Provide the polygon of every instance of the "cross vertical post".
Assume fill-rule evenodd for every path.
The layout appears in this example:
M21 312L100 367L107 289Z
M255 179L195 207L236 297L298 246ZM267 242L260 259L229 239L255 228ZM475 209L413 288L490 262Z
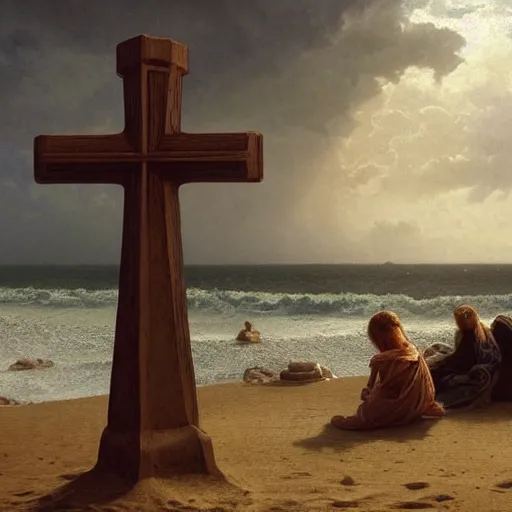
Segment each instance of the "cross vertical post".
M263 177L262 136L256 133L224 134L185 134L180 131L182 78L188 71L187 47L170 39L139 36L117 46L117 72L123 78L124 90L125 130L120 134L101 136L38 136L35 141L35 178L38 183L114 183L124 186L124 210L118 305L107 424L101 438L97 467L120 475L131 481L153 476L164 476L179 473L199 473L220 474L215 462L211 441L199 427L197 396L188 322L178 190L186 182L259 182Z

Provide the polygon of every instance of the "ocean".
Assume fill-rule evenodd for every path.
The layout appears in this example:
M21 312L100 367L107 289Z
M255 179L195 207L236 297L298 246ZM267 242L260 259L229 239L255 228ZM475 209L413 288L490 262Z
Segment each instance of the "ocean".
M290 360L313 360L328 367L339 377L368 374L368 361L374 351L366 336L367 321L372 314L383 309L393 310L401 317L408 335L420 349L434 342L451 342L454 334L452 311L462 303L473 304L487 323L499 314L512 314L512 265L385 265L190 266L186 268L190 331L196 375L198 385L241 379L245 368L260 365L275 370L283 369ZM106 394L109 386L116 309L118 268L114 266L0 266L0 395L24 402L38 402ZM52 359L56 365L52 368L38 371L13 372L2 371L21 357ZM250 320L263 336L262 345L239 346L234 343L234 338L245 320Z

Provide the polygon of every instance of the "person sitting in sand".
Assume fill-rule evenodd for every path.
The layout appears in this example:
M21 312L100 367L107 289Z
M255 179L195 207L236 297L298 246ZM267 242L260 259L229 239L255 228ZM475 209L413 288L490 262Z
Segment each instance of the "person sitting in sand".
M407 337L397 315L389 311L383 311L374 315L369 321L368 330L369 339L379 351L370 361L371 374L366 387L361 392L361 403L355 415L347 417L335 415L331 420L331 425L344 430L367 430L408 424L424 416L440 417L445 415L443 407L435 401L435 390L427 363Z
M436 399L443 403L445 409L470 406L484 405L490 401L493 388L498 378L501 361L501 352L490 329L481 321L475 309L466 305L457 308L454 312L457 329L455 337L455 351L441 360L430 365L430 369L436 390Z
M236 339L237 342L248 343L257 343L261 342L260 332L252 329L252 324L248 321L244 321L245 328L240 331L237 336Z
M501 362L499 374L497 382L492 391L492 401L512 401L512 317L504 315L498 315L491 324L490 329L499 348L501 353Z

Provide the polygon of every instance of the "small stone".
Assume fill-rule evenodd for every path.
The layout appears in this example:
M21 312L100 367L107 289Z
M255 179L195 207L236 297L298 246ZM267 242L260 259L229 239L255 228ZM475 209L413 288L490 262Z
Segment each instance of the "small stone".
M340 482L341 485L350 486L356 485L355 484L355 482L353 478L349 476L345 476Z
M506 481L498 484L496 484L496 487L503 489L511 489L512 487L512 481Z

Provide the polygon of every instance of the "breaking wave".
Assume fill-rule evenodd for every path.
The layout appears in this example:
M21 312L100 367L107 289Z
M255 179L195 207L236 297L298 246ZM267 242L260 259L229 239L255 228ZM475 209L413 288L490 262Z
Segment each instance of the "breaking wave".
M400 294L387 294L383 295L346 293L334 294L297 294L216 290L207 290L196 288L191 288L187 290L188 306L191 310L229 314L240 313L270 315L333 315L345 317L361 316L366 317L379 310L389 309L403 315L422 316L432 318L443 316L452 312L454 308L463 303L472 304L484 317L512 310L512 294L497 295L445 296L423 299L415 299L409 296ZM93 290L73 289L4 288L0 287L0 304L24 306L41 306L61 308L86 307L93 308L115 306L117 299L117 289Z

